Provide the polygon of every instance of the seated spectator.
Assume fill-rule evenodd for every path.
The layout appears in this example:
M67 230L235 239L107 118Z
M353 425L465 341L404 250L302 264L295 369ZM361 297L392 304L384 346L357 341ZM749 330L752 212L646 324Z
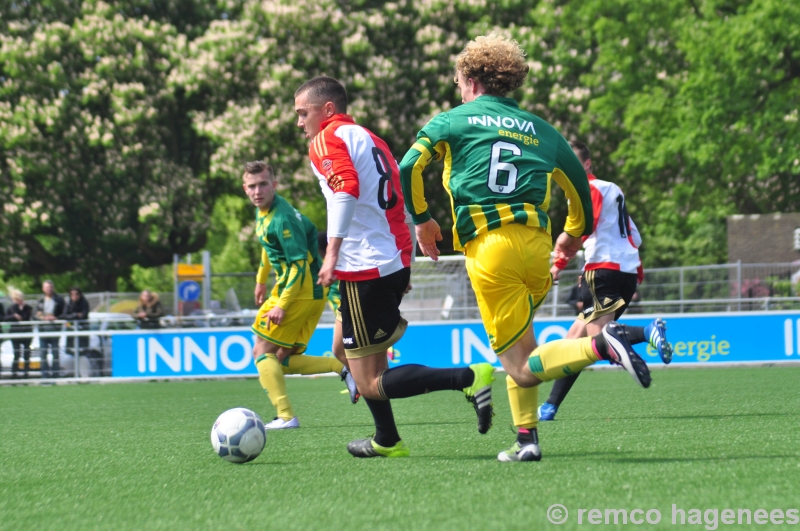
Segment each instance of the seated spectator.
M9 293L12 303L9 307L3 318L4 321L12 323L9 332L13 334L26 333L31 333L31 325L19 324L18 323L31 321L32 317L32 310L31 306L25 303L24 294L18 289L10 288ZM23 372L23 377L28 378L30 362L30 348L32 337L15 337L11 339L13 350L12 378L18 378L20 356L24 359Z
M160 328L160 318L165 315L162 305L157 294L147 290L141 292L138 305L134 312L134 316L139 322L141 329L153 329Z
M69 294L69 299L65 307L64 312L59 319L70 321L70 328L73 330L89 330L88 322L87 322L90 310L90 305L79 287L71 287ZM86 336L68 338L68 347L76 357L80 355L85 355L89 345L89 337Z

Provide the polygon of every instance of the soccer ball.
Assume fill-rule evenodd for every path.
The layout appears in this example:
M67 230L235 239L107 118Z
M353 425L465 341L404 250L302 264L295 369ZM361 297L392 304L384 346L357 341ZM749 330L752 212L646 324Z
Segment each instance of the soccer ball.
M235 408L226 411L218 417L211 430L211 443L217 455L226 460L235 463L243 463L248 462L258 457L265 445L266 433L263 421L255 412L245 408Z

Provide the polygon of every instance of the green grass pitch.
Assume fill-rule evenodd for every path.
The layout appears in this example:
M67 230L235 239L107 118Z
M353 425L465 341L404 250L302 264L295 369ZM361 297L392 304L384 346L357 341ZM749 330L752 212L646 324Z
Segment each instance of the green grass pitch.
M494 387L495 423L488 435L477 434L475 414L460 392L441 392L394 402L395 417L413 455L405 459L354 459L346 452L347 441L371 435L371 418L365 404L351 405L338 378L291 378L288 385L302 429L269 433L264 453L250 464L234 465L215 457L209 441L210 427L219 413L236 405L252 408L268 420L274 412L256 380L194 381L0 388L2 420L0 479L0 529L109 530L257 529L266 530L475 530L619 528L666 529L712 529L704 524L672 525L672 503L689 514L690 509L800 509L800 367L657 370L650 390L639 389L623 371L595 371L582 375L555 421L539 425L544 459L538 463L497 463L495 454L513 442L503 373ZM657 525L590 525L585 512L581 526L577 522L579 509L657 509L662 517ZM560 503L570 511L567 523L557 526L547 522L547 508ZM718 529L798 529L800 525L719 525ZM545 384L539 392L542 402L551 387Z

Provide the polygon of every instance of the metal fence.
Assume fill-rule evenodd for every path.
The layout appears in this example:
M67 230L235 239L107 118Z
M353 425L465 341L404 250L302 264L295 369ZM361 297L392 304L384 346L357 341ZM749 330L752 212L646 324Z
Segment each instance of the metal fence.
M672 313L800 310L800 262L777 264L726 264L722 265L649 269L638 291L640 299L629 307L628 313L666 314ZM30 360L27 366L29 377L39 377L57 369L57 376L110 376L111 365L112 330L138 328L138 323L131 315L139 293L86 293L92 312L89 320L76 323L68 321L13 323L16 331L22 325L24 333L11 334L11 322L0 323L0 378L10 378L15 358L14 347L18 350L16 373L20 376L24 373L26 352ZM412 267L412 290L406 295L401 306L404 316L411 321L442 321L480 318L475 296L465 269L464 257L442 257L436 262L426 259L417 260ZM214 275L212 308L195 310L192 315L178 316L168 315L161 319L161 326L167 328L247 326L252 323L257 310L253 299L254 277L251 273ZM575 311L567 302L570 290L579 277L581 262L577 259L562 273L560 282L554 286L537 312L538 317L565 317L574 315ZM160 296L167 313L172 307L172 293L165 293ZM333 313L326 308L321 323L333 323Z
M647 269L644 282L638 287L638 299L630 308L630 312L665 313L754 311L790 310L800 308L800 261L789 263L761 264L731 264ZM403 299L402 310L409 321L468 319L479 318L475 296L465 269L463 256L443 256L436 262L426 258L417 259L412 268L412 290ZM199 322L213 322L226 327L233 322L251 319L256 309L253 293L255 285L253 273L223 273L212 275L212 299L209 308L191 308L182 316L173 316L173 293L159 293L160 299L169 317L162 322L166 326L195 326ZM570 289L577 281L582 264L580 258L571 263L546 298L538 313L543 316L571 316L575 312L567 302ZM85 294L92 311L104 318L123 317L131 314L136 305L139 293L98 292ZM333 314L327 311L321 322L332 322ZM28 296L28 303L34 305L38 297ZM0 300L7 305L9 301Z
M643 283L638 288L638 297L628 310L631 313L674 313L800 310L800 261L791 263L757 264L736 264L647 269ZM475 295L465 270L463 257L442 257L437 263L427 259L418 260L412 269L412 290L403 301L404 314L410 320L437 320L478 318ZM581 260L575 260L561 275L560 282L554 286L537 312L538 316L557 317L574 315L575 311L567 302L570 290L580 276Z

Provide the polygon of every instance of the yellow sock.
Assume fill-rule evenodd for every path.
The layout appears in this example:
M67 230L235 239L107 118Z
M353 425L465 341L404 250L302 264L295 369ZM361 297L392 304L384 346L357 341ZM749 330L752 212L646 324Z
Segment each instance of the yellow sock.
M342 371L343 365L339 360L334 357L320 356L292 355L285 358L281 367L284 374L300 374L304 375L319 374L334 372L338 374Z
M284 420L290 420L295 417L287 392L285 379L279 363L275 354L266 354L259 357L256 361L256 365L259 375L259 381L262 387L266 390L270 400L277 411L277 416Z
M557 379L580 372L584 368L594 363L600 359L595 353L592 347L592 337L576 339L566 339L554 341L541 345L534 350L529 357L528 364L532 373L543 382Z
M523 388L518 386L511 376L507 375L506 380L510 406L514 425L518 428L523 428L532 429L537 427L538 421L536 410L538 401L538 386L527 388Z

